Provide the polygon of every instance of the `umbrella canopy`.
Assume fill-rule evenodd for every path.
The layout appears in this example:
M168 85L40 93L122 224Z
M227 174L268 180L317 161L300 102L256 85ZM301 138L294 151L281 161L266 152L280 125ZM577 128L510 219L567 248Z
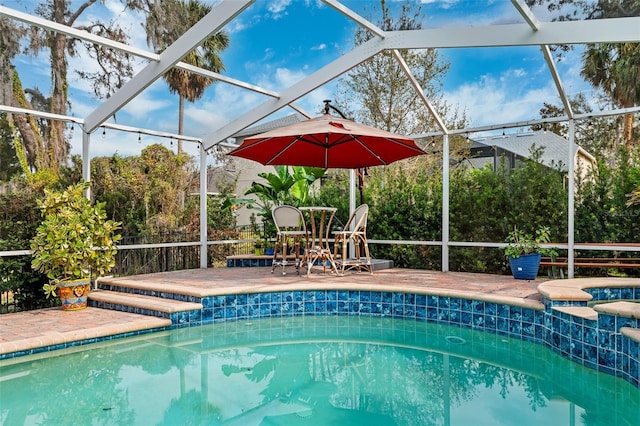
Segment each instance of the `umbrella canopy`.
M402 159L424 154L423 150L418 147L413 139L401 136L325 113L325 115L263 133L245 140L240 146L228 154L256 161L264 165L276 165L303 166L325 168L343 168L352 169L389 164Z

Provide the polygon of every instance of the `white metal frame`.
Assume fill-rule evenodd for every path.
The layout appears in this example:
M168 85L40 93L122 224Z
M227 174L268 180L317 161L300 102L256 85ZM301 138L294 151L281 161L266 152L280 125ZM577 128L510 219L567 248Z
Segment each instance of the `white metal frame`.
M640 17L558 22L540 22L523 0L512 0L512 4L525 23L505 25L471 26L463 28L442 28L386 32L336 0L323 0L327 5L372 33L372 39L346 53L309 76L279 93L180 62L181 58L210 35L220 30L250 6L255 0L223 0L206 16L163 52L157 54L116 42L15 10L0 5L0 16L69 35L73 37L119 50L149 60L148 65L139 72L123 87L83 119L15 108L10 106L0 106L0 111L28 114L76 123L83 127L83 177L90 181L89 168L91 134L99 127L113 127L122 130L167 136L199 143L201 178L200 198L206 198L206 154L209 149L224 143L229 137L277 111L287 106L308 116L294 102L317 88L347 72L361 63L385 50L391 51L435 120L440 131L432 134L443 136L443 164L449 164L449 135L501 128L519 127L544 122L569 121L570 156L567 160L570 175L574 174L573 159L577 149L575 142L575 121L587 117L574 115L548 46L562 44L583 44L605 42L640 42ZM524 123L498 123L494 126L460 129L448 129L434 110L399 53L399 49L496 47L507 46L536 46L540 46L543 59L548 67L566 112L566 117L542 120L531 120ZM269 99L222 127L213 129L203 139L182 135L170 135L163 132L111 124L106 121L173 66L213 78L219 81L264 95ZM472 243L457 243L449 241L449 168L444 168L443 182L442 241L433 243L442 245L442 271L448 271L448 246ZM574 199L573 179L569 179L569 220L568 224L569 276L573 276L574 225L573 219ZM201 267L206 268L206 203L201 203ZM590 115L613 115L640 111L640 106ZM355 177L350 177L351 196L350 207L354 209Z

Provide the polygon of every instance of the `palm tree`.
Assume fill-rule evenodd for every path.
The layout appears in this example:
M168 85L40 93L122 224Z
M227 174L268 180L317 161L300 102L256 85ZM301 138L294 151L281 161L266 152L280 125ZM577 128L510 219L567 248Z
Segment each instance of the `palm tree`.
M146 24L147 42L153 46L156 51L160 52L173 43L189 28L211 11L211 6L203 4L196 0L190 0L186 2L182 0L166 0L156 3L149 13ZM165 73L164 78L168 83L170 92L178 94L179 98L179 114L178 133L182 135L184 124L184 101L194 102L202 97L206 89L215 82L211 79L200 75L193 74L185 70L174 68ZM224 70L224 65L218 53L228 47L229 39L225 33L220 32L208 38L198 47L189 53L183 58L183 62L212 71L217 72ZM182 141L178 140L178 154L182 153Z
M583 67L581 73L594 87L602 89L619 107L624 108L631 107L640 102L640 43L621 43L617 44L607 43L591 45L583 53ZM625 114L624 134L627 150L631 147L633 123L633 114Z

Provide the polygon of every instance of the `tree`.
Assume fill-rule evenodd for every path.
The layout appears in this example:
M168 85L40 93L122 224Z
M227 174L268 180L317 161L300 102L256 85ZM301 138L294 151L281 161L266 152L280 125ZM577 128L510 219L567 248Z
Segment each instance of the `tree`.
M368 124L394 133L405 134L425 133L425 129L436 129L433 120L422 100L408 79L392 53L385 51L354 68L340 82L343 86L345 100L339 103L345 105L361 105L352 112L358 120ZM441 81L450 64L443 62L436 49L400 50L401 55L427 97L443 118L453 112L438 92L442 85ZM401 6L398 16L394 18L385 0L380 0L381 18L376 24L384 31L396 31L420 29L421 7L409 1ZM354 36L354 43L359 46L373 37L366 29L358 27ZM344 106L345 111L350 109Z
M211 6L203 4L197 0L190 0L186 2L182 0L163 0L165 1L153 3L146 21L147 42L153 46L156 51L160 52L173 43L189 28L195 24L211 11ZM194 102L202 97L206 89L213 84L215 80L181 69L173 68L163 75L172 93L179 94L179 114L178 133L183 135L184 125L184 101ZM197 48L188 53L183 59L185 63L216 72L224 71L224 66L218 53L228 47L229 39L225 33L219 32L208 38ZM178 140L178 154L182 153L182 141Z
M616 157L619 153L616 147L620 138L616 129L621 119L617 116L609 116L601 117L595 116L584 120L577 120L575 126L575 142L581 147L594 156L608 159L613 165ZM551 132L568 139L569 127L566 122L554 122L550 123L536 124L531 126L532 130L542 130ZM575 114L588 114L593 111L585 95L581 93L568 99ZM542 119L563 116L567 114L563 106L545 102L539 112Z
M21 170L20 163L13 146L13 133L6 117L6 113L0 113L0 181L9 181L14 176L18 174Z
M588 46L583 55L583 64L581 75L595 87L603 90L617 107L628 108L640 103L640 44L636 43L602 43ZM627 150L631 147L633 136L633 114L629 113L625 115L624 128L624 134Z
M92 191L96 199L105 202L107 214L110 218L123 223L122 235L157 234L174 232L182 225L185 195L196 179L194 171L190 169L187 155L177 155L163 145L155 144L143 149L140 156L121 157L117 156L92 159Z
M55 32L34 27L29 33L29 51L36 56L41 50L48 50L51 69L51 91L48 111L55 114L66 115L69 105L67 88L68 66L67 58L82 54L87 55L96 60L100 69L97 73L91 73L81 70L77 72L80 77L91 79L95 94L103 99L122 86L132 74L129 55L100 45L71 38L61 32ZM65 123L57 120L50 120L45 128L41 128L31 117L15 117L25 149L30 156L39 159L33 163L37 169L49 168L55 174L61 164L66 162L69 151L69 146L65 138ZM114 23L107 25L96 20L88 25L75 25L88 9L95 4L97 0L87 0L80 3L73 3L66 0L44 0L35 8L35 13L50 21L79 29L120 42L126 42L127 33ZM31 105L22 89L17 72L9 79L2 79L3 82L12 81L11 94L3 89L3 103L31 109ZM15 45L19 45L22 37L26 35L26 29L3 22L3 48L9 45L11 56L2 59L7 62L16 54ZM125 6L137 9L143 8L146 0L120 0ZM16 68L3 63L3 68L9 73ZM11 26L19 31L6 33L5 29L12 30ZM14 102L5 102L10 97Z
M601 89L617 107L624 108L640 103L640 43L602 43L587 46L582 58L583 62L581 75L596 88ZM569 10L573 12L561 14L557 19L562 20L614 18L636 16L640 15L640 0L600 0L596 1L576 0L527 0L528 5L547 5L548 10L552 12ZM633 117L630 113L625 116L624 131L624 137L627 149L631 146L633 138ZM564 50L570 49L566 46L560 47ZM565 6L574 6L569 9Z

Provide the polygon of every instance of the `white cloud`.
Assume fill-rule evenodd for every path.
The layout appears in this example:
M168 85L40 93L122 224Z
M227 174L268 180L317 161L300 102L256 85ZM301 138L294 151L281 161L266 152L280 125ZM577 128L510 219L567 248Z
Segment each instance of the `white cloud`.
M284 14L287 7L291 4L291 0L276 0L268 2L267 10L272 14L272 18L277 20Z
M551 81L543 86L531 89L520 89L523 83L516 80L519 73L507 72L497 78L487 75L483 76L478 80L462 84L454 90L445 93L445 98L450 104L457 105L465 109L474 126L502 123L509 123L534 119L538 116L538 112L545 102L553 102L557 99L558 95Z
M121 111L131 116L131 118L137 121L141 120L145 118L155 124L161 120L152 117L153 113L168 107L172 104L171 100L166 96L160 97L151 90L147 89L141 93L124 106ZM176 107L176 117L177 115L177 106ZM165 82L158 82L163 84Z

